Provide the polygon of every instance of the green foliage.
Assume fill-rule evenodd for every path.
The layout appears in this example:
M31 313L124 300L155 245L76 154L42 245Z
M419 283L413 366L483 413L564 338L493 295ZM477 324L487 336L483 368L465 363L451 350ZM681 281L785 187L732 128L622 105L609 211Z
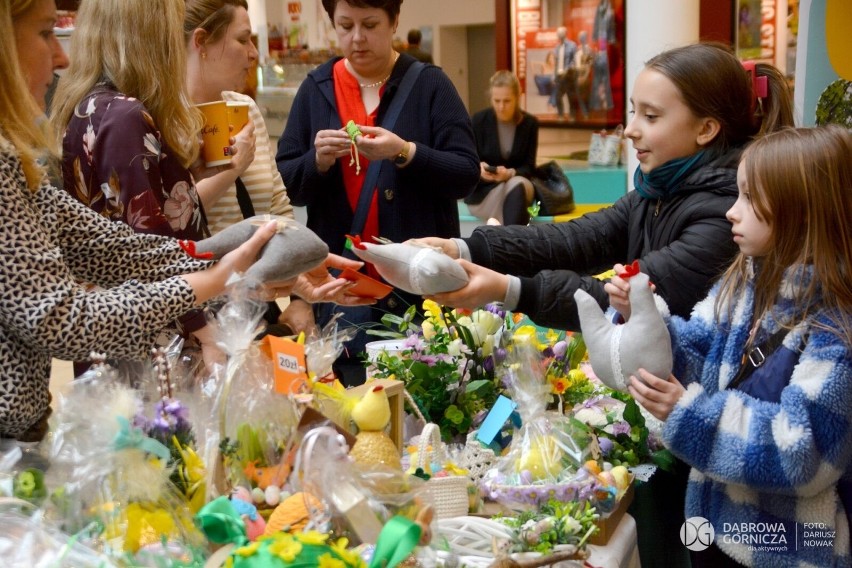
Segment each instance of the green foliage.
M586 539L597 531L596 522L600 516L588 500L583 502L571 501L564 502L552 499L537 508L522 512L512 517L498 517L500 521L513 529L514 535L514 552L533 551L546 554L552 551L555 545L564 544L572 544L580 548L585 544Z

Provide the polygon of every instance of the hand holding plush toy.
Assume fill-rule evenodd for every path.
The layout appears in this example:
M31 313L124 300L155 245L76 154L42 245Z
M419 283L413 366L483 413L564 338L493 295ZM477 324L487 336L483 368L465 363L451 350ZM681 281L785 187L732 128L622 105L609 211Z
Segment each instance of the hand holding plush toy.
M353 253L362 260L373 264L380 275L390 284L405 291L421 295L429 295L458 290L467 284L469 280L467 273L454 259L435 248L406 243L375 244L362 242L358 236L350 237Z
M272 282L289 280L321 264L328 257L328 247L318 236L305 226L292 219L280 216L261 215L244 220L229 227L209 238L197 242L191 241L180 241L181 247L191 256L201 259L217 260L246 242L260 226L270 221L277 221L278 229L276 233L261 250L259 259L246 272L247 276L255 278L261 282Z
M596 300L579 288L574 295L580 320L583 337L587 346L591 365L596 375L609 387L626 393L632 375L638 376L638 369L642 368L658 377L670 377L673 364L671 338L665 323L656 306L648 275L638 271L638 264L634 263L621 277L625 279L630 278L629 298L632 310L629 321L621 325L612 324L604 315Z

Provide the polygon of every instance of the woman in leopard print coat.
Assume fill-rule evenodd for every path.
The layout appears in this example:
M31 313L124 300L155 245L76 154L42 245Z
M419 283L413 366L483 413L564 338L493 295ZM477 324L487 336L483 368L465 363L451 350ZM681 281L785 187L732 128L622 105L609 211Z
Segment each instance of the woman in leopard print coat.
M42 100L54 69L67 61L52 31L56 15L54 0L14 0L0 3L0 50L8 56L0 58L0 76L5 78L0 94L0 311L0 437L30 441L39 439L45 434L50 397L48 387L51 357L72 360L86 358L93 349L121 359L144 357L157 332L180 315L221 293L230 274L250 267L262 247L274 233L274 222L257 231L253 238L215 264L190 258L173 238L136 234L129 226L111 222L50 185L35 158L48 145L36 122L43 112ZM79 282L93 282L104 288L100 291L88 293Z

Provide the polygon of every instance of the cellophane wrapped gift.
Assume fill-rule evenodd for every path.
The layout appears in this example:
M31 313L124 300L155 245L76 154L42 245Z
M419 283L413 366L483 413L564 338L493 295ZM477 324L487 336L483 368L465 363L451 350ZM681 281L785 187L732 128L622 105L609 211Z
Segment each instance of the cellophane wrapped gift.
M228 495L238 487L251 493L253 503L260 509L271 509L280 503L290 469L287 452L288 445L298 422L298 409L293 398L274 392L273 366L268 352L256 338L263 329L262 318L267 303L254 296L258 287L245 280L233 282L229 288L227 301L218 311L211 323L216 329L217 345L228 357L226 366L218 366L202 388L203 394L212 402L208 420L203 428L203 440L200 444L207 467L207 491L209 500L221 495Z
M535 346L528 342L520 340L514 342L507 354L507 363L504 367L504 382L521 418L521 426L514 434L508 450L484 476L480 484L486 498L514 507L536 506L551 499L563 501L588 500L593 496L594 481L581 467L589 454L589 436L572 423L569 417L546 410L549 388L545 380L541 354Z
M74 539L123 565L169 567L201 565L205 554L205 541L193 523L189 500L170 480L174 466L169 448L147 435L144 429L144 404L139 391L120 384L109 367L97 366L73 382L59 401L51 420L51 430L47 443L50 466L46 475L46 484L51 490L49 513L65 533L76 535Z

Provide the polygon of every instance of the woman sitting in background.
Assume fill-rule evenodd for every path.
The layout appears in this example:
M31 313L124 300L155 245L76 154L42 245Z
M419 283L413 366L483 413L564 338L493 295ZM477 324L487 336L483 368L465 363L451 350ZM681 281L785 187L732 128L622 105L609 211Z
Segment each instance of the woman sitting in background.
M473 193L464 200L472 214L483 220L493 218L505 225L526 225L529 221L528 207L532 202L534 191L530 178L534 170L538 143L538 120L519 108L520 85L516 76L510 71L500 70L491 77L489 87L491 107L475 114L472 119L477 148L480 158L480 179Z

